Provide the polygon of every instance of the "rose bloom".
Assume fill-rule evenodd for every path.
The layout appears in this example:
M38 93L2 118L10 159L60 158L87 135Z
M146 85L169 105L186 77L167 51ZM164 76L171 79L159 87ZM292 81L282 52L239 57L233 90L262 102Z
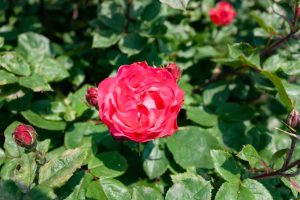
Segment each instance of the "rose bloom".
M236 12L234 11L233 6L229 3L225 1L219 2L216 8L211 8L209 12L209 15L211 20L215 25L220 26L225 26L230 24L234 19L236 15Z
M145 142L153 139L171 135L178 129L176 120L184 99L184 92L178 86L176 80L179 77L174 77L169 68L154 68L150 66L145 62L136 62L136 63L121 66L118 71L116 77L107 78L100 83L98 87L98 105L100 118L108 127L113 137L119 140L129 139L138 142Z

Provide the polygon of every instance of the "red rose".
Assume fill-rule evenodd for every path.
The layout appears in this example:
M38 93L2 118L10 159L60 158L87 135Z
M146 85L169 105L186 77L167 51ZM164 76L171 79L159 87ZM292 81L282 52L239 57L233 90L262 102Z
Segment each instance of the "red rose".
M108 127L113 137L117 139L129 139L138 142L145 142L157 138L172 135L178 129L176 120L184 99L184 92L178 87L175 76L174 78L171 72L164 68L154 68L150 66L145 62L137 62L130 65L124 65L119 68L116 77L111 78L107 78L100 83L98 87L98 105L100 118Z
M209 12L209 15L211 20L215 25L220 26L224 26L228 25L232 22L236 15L236 13L233 8L233 7L230 3L223 1L219 3L218 4L216 8L211 8Z
M15 141L19 146L26 147L30 147L35 143L37 134L34 128L28 125L22 124L21 124L16 127L14 132L13 133L13 137Z

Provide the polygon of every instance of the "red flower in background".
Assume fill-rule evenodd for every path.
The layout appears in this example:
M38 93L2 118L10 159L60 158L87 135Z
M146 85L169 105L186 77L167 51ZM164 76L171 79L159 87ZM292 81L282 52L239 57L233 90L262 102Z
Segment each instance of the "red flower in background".
M153 139L171 135L178 129L176 120L184 99L184 92L178 86L176 81L178 73L166 68L154 68L150 66L145 62L136 62L136 63L121 66L118 71L116 77L107 78L100 83L98 87L98 99L99 117L108 127L113 137L120 140L129 139L138 142L145 142Z
M236 15L236 13L232 6L229 2L223 1L219 3L218 4L216 8L211 8L209 12L209 15L211 20L215 25L220 26L225 26L230 24L234 19Z

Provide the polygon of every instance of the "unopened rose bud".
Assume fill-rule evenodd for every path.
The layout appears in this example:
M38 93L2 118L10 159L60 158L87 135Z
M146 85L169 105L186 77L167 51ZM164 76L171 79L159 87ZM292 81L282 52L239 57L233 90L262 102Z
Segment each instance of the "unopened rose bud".
M36 140L37 134L34 128L31 126L23 124L19 124L15 129L13 133L13 137L15 141L19 146L29 148L33 146L35 144Z
M88 88L85 96L86 98L86 100L90 106L97 107L98 103L98 98L97 100L98 93L98 89L94 87L89 87L91 88Z
M166 71L167 70L172 74L176 81L178 81L180 78L181 72L180 68L175 64L177 63L171 63L166 67Z
M288 117L287 122L287 123L289 126L296 129L297 128L300 126L300 121L298 112L297 112L294 108Z

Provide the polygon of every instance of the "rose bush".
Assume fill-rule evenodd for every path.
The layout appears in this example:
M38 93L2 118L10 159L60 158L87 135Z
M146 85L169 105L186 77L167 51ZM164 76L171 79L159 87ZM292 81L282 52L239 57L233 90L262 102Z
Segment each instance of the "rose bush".
M55 0L12 0L0 2L0 199L9 200L183 200L191 199L204 200L273 200L300 199L300 177L299 173L300 155L299 135L300 119L300 53L300 35L299 0L144 0L102 0L69 1Z
M107 78L98 85L98 106L100 119L108 126L111 133L116 139L129 139L138 142L144 142L158 138L171 135L177 130L177 117L182 105L184 97L184 92L178 86L176 82L179 76L177 67L157 68L151 67L145 62L136 62L136 63L121 66L118 71L116 77Z

